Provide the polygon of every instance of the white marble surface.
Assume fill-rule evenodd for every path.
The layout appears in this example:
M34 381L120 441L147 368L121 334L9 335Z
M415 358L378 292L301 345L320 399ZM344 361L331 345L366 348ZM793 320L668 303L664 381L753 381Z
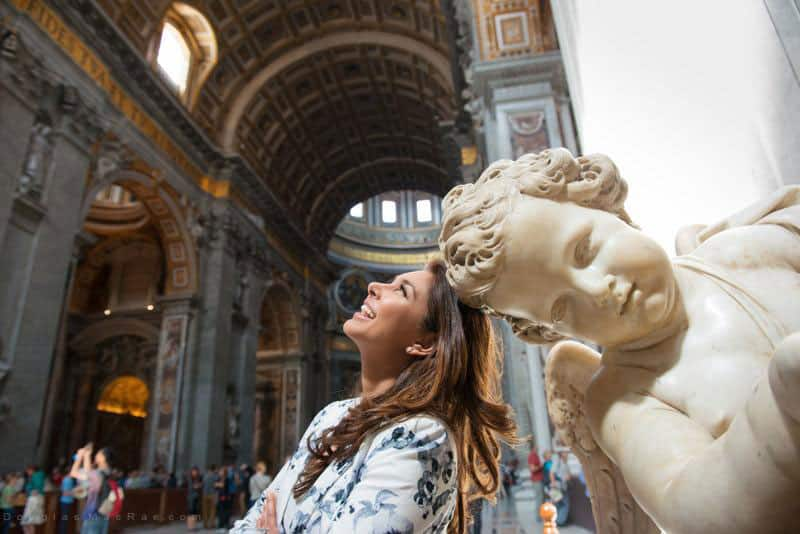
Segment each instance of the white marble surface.
M545 341L576 337L604 347L603 355L583 344L565 340L551 351L546 373L549 412L562 438L581 460L592 492L599 532L612 532L621 523L623 532L658 532L639 507L661 528L672 533L800 532L800 504L795 497L800 490L800 186L783 188L713 225L689 227L680 234L681 256L671 259L655 241L631 225L623 205L627 186L608 157L594 155L572 160L563 149L492 164L476 183L457 187L445 199L441 247L448 265L448 276L464 300L505 317L523 339Z

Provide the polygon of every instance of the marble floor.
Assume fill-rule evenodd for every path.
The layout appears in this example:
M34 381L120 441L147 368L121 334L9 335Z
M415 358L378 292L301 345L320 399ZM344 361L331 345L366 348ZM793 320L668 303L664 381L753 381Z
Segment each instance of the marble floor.
M481 534L541 534L543 525L536 514L532 489L529 481L514 489L513 496L499 501L496 507L485 506L482 515L482 525ZM122 530L126 534L174 534L188 532L184 523L177 522L155 527L141 527ZM559 526L559 534L591 534L592 531L573 525ZM216 530L202 530L197 532L211 533Z

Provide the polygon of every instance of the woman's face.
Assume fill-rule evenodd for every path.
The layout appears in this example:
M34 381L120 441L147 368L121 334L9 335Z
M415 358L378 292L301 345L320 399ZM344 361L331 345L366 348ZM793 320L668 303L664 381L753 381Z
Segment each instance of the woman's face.
M492 290L486 296L487 303L499 312L552 325L557 331L606 346L614 346L639 339L666 323L676 302L677 289L671 264L665 252L654 241L609 213L566 202L561 202L521 195L515 202L506 224L505 265Z
M428 299L434 283L434 275L426 269L398 275L389 283L371 283L368 288L368 295L363 304L361 310L355 313L343 326L345 334L354 341L363 354L367 352L391 355L407 354L407 348L421 341L425 334L422 324L428 310Z

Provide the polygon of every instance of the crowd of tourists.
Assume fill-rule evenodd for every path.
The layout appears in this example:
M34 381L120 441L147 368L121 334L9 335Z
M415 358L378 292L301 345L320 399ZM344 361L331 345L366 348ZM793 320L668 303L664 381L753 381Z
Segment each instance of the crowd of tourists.
M20 526L25 534L34 534L37 526L47 522L48 516L45 507L45 494L58 493L57 533L64 534L75 531L84 534L107 534L109 526L109 520L122 514L126 491L145 489L185 489L187 497L186 520L188 530L215 529L226 531L231 525L234 514L244 513L267 487L272 482L264 462L258 462L254 468L246 464L217 466L213 465L202 471L197 466L184 473L167 472L163 467L158 466L151 471L134 470L127 472L113 468L113 453L108 447L94 452L90 444L76 451L71 466L59 465L46 472L36 465L30 465L22 472L9 472L0 477L0 534L6 534L15 526ZM80 530L72 530L69 525L77 521Z

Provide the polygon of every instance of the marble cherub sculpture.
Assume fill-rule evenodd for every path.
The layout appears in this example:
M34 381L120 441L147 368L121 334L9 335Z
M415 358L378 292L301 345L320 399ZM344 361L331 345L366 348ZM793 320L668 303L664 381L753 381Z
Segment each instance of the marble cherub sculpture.
M670 259L661 247L634 226L623 208L628 188L612 161L600 154L576 158L562 148L491 164L476 183L457 186L446 196L440 246L448 266L448 278L466 302L508 319L517 335L530 342L549 343L572 337L603 346L602 355L584 344L562 340L552 348L546 368L547 403L554 423L583 464L600 532L735 533L800 533L800 187L785 187L749 208L711 227L694 226L679 232L677 257Z

